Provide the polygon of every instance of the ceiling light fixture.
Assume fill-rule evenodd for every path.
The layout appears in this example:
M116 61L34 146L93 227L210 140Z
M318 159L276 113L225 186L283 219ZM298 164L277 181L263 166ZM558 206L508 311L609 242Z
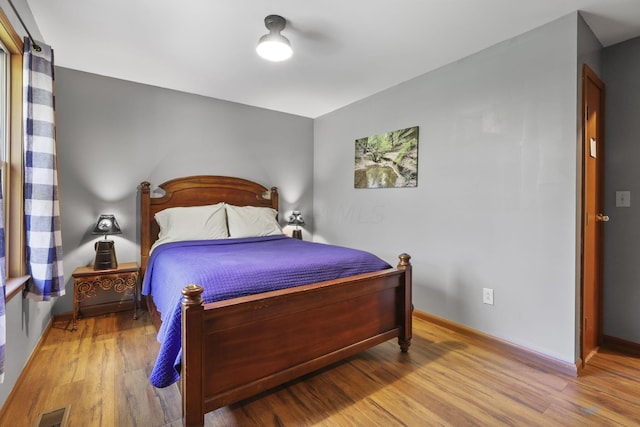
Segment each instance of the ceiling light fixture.
M278 15L269 15L264 20L266 28L269 30L269 33L261 37L256 48L257 53L263 58L275 62L283 61L290 58L293 52L289 40L279 33L286 27L286 20L282 17Z

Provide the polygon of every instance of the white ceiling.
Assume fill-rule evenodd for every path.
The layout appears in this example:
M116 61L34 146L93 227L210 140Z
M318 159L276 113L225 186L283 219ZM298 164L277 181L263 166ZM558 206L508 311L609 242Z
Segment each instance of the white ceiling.
M64 67L314 118L532 29L577 10L582 11L584 18L605 47L640 35L640 0L325 0L319 1L283 0L183 0L177 1L149 0L27 0L45 42L54 47L56 65ZM255 48L258 38L266 33L264 16L277 13L289 21L283 33L291 42L295 55L287 62L271 63L258 57Z

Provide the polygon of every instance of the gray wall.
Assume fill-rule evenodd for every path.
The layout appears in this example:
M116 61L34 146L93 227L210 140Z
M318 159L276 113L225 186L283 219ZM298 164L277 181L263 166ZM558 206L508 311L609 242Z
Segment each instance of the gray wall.
M5 378L0 387L0 406L2 406L16 383L23 369L51 319L51 313L54 301L38 302L27 299L23 299L20 294L9 301L5 307L6 317Z
M268 187L278 186L280 194L280 219L283 224L291 210L300 209L304 213L312 211L313 121L307 118L115 79L63 68L56 68L56 108L64 258L67 295L56 302L54 313L69 312L72 308L72 283L70 279L73 268L93 262L95 237L90 233L100 213L114 213L124 233L113 237L119 262L139 260L138 189L140 181L147 180L155 186L175 177L204 174L238 176L256 181Z
M637 163L640 158L640 38L636 38L604 49L604 71L602 77L606 85L606 120L605 133L606 137L605 178L605 213L610 216L610 221L605 225L604 268L604 334L640 344L640 263L637 258L640 253L640 170ZM631 207L615 207L615 191L631 190Z
M317 233L315 239L367 249L394 263L400 252L412 254L414 266L414 302L417 310L426 311L573 364L576 359L576 288L577 108L577 14L573 14L315 120L314 167L314 217ZM420 126L418 188L359 190L353 188L354 139L359 138L415 125ZM495 306L482 304L482 287L494 288Z
M603 46L581 16L578 14L578 36L577 40L578 58L578 83L581 84L582 80L582 64L587 64L597 75L601 76L602 72L602 52ZM581 100L581 86L579 86L578 96ZM577 102L577 108L581 110L581 102Z

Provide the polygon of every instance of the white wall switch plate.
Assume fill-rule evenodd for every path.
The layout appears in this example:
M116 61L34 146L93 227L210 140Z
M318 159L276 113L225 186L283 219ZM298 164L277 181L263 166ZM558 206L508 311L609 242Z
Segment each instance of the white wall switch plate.
M493 297L493 289L489 288L483 288L483 303L486 304L492 305L494 304Z
M630 191L616 191L616 207L630 207L631 205L631 200Z

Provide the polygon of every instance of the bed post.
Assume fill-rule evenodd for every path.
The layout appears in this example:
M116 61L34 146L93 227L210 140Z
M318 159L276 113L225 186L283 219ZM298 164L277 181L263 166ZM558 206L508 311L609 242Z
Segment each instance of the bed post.
M202 297L203 287L193 284L182 289L182 353L181 376L182 400L183 426L204 426L204 394L203 355L204 350L203 337L203 317L204 309Z
M398 343L400 346L402 352L407 353L411 344L412 334L412 313L413 309L412 298L412 266L410 262L411 256L405 253L398 256L399 258L398 270L404 270L404 285L402 288L401 302L403 319L401 319L402 325L402 330L398 339Z
M279 209L279 200L278 191L277 187L271 187L270 192L270 197L272 202L272 206L277 212Z
M140 208L141 225L140 223L141 235L141 240L140 244L141 250L141 276L144 277L149 256L149 252L151 244L150 239L150 228L149 224L150 208L150 182L145 181L140 184L141 193Z

